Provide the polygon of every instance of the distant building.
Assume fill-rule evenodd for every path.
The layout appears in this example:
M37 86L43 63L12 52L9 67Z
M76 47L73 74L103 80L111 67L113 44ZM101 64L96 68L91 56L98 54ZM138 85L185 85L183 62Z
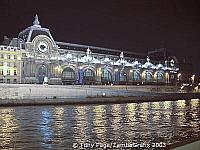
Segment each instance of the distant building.
M193 76L192 78L193 74L193 65L190 63L183 61L185 62L180 62L179 65L179 71L177 81L179 84L184 84L182 83L189 84L187 83L191 84L193 82L192 80Z
M152 55L150 57L145 54L134 53L121 50L117 50L92 46L60 42L55 41L49 29L41 27L37 14L32 26L29 27L19 33L17 38L9 39L6 36L3 43L0 47L0 82L13 83L43 83L44 78L46 75L49 84L176 84L177 78L178 62L175 56L168 56L164 58L159 58Z

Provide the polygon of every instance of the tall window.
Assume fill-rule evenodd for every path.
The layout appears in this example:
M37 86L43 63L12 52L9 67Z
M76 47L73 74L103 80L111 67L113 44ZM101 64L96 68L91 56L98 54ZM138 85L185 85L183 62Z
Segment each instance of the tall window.
M146 73L145 77L146 81L151 81L152 79L152 74L150 72L146 72Z
M138 72L134 71L133 74L133 80L135 81L139 81L140 79L140 74Z
M120 81L126 81L127 74L124 72L120 72Z
M17 70L14 70L14 75L17 75Z
M10 75L10 70L7 70L7 75Z
M87 80L91 80L89 81L94 80L94 72L90 69L86 69L84 73L84 79Z
M9 62L7 62L7 66L10 67L11 65L11 63Z
M157 79L158 81L162 81L163 79L163 74L162 73L158 73L157 75Z
M67 79L75 79L75 73L73 69L68 67L69 68L66 68L64 69L62 74L62 78Z
M102 80L107 81L111 81L111 74L108 70L104 69L102 72Z
M7 83L10 83L10 79L7 79Z
M16 62L14 62L14 67L17 67Z

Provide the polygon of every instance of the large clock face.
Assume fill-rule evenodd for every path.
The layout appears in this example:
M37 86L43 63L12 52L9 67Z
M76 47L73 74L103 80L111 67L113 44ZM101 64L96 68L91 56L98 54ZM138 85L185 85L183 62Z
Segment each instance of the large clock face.
M41 52L46 52L49 48L47 43L42 41L40 41L38 45L38 50Z

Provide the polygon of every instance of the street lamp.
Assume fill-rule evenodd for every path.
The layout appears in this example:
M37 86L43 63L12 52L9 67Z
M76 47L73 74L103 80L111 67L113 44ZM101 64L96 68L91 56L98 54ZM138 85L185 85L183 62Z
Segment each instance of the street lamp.
M178 73L178 77L177 75L178 78L178 81L180 81L181 73Z
M179 73L178 72L177 79L180 84L181 84L181 75L183 74Z
M126 73L124 73L126 84L126 91L127 89L127 77Z
M192 75L191 80L192 78L192 86L194 83L195 79L195 75Z
M166 84L170 83L169 82L169 74L170 73L166 72Z

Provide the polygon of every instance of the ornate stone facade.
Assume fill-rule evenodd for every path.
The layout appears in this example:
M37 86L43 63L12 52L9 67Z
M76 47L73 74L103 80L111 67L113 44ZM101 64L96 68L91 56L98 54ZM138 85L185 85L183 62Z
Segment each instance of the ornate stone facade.
M82 45L55 41L52 36L49 29L41 27L37 14L36 16L33 25L19 33L18 38L14 38L9 42L7 46L1 46L2 50L0 52L6 54L7 52L7 47L16 48L20 53L20 61L16 68L17 72L19 72L17 83L43 83L45 75L48 79L49 84L175 84L176 82L178 67L177 59L171 59L176 57L169 57L165 60L152 60L144 54L140 54L136 53L119 50ZM5 69L9 70L6 64L0 66L0 71ZM6 73L2 72L0 78L9 76ZM3 63L8 60L0 59Z

